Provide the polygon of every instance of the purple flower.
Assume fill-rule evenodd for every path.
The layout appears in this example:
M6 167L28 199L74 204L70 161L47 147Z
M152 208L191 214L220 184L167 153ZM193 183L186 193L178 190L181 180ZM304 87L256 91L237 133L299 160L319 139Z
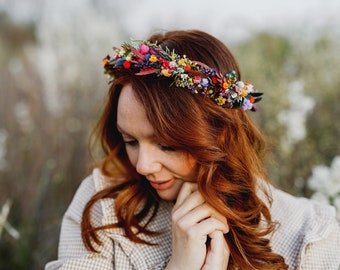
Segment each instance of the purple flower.
M205 87L209 85L209 80L206 78L202 78L201 83L202 86Z
M152 54L158 55L159 53L159 51L154 48L150 47L149 49L149 53Z
M253 106L253 105L250 101L249 99L245 98L243 101L243 102L242 106L243 110L247 111L245 110L251 110Z

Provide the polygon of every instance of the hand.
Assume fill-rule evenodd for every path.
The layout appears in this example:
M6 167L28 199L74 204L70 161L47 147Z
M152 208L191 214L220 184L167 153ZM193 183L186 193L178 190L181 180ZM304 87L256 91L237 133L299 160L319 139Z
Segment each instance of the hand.
M214 231L213 233L209 234L210 239L211 238L207 253L205 262L202 268L202 270L214 270L221 269L226 270L228 265L230 255L230 251L223 234L221 231Z
M197 189L197 184L185 182L182 187L172 212L172 256L168 265L167 269L190 269L194 270L205 269L226 269L229 258L229 250L223 235L229 231L229 228L225 217L224 217L213 208L207 204ZM211 239L210 245L207 250L206 243L209 235Z

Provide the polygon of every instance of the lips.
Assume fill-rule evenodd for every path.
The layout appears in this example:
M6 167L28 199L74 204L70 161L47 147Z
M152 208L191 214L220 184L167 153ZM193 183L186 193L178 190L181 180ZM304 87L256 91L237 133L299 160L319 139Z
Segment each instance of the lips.
M154 189L159 190L165 190L171 188L175 181L175 179L169 179L171 180L163 181L150 181L150 184Z

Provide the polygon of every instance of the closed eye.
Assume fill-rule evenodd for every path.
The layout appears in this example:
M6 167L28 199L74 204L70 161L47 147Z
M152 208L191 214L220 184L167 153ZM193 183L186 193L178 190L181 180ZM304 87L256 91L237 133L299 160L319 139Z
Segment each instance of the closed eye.
M159 145L160 149L163 151L177 151L175 149L169 146L164 145L160 144Z
M124 140L124 144L128 146L137 146L138 145L138 141L136 140Z

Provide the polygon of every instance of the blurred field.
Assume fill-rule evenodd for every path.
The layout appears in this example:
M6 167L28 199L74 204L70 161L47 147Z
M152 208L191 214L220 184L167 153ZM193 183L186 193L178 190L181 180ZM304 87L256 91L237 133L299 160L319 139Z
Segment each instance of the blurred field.
M0 269L41 269L46 262L56 257L57 245L61 219L79 183L89 172L90 159L87 148L88 136L99 114L106 87L105 77L102 73L100 59L111 45L112 38L99 37L98 32L94 38L83 40L81 34L62 36L55 34L47 41L34 24L16 24L4 13L0 13L0 208L9 198L12 202L8 221L21 235L17 241L4 230L0 236ZM300 196L310 196L307 181L314 166L321 164L329 165L335 156L340 155L340 48L339 39L326 32L315 39L305 39L302 33L293 38L267 33L261 33L243 43L229 45L240 63L243 79L248 79L266 94L260 106L260 111L251 115L268 136L272 147L266 164L271 180L285 190ZM72 46L61 47L62 41L70 38ZM118 38L126 38L123 32ZM100 42L96 43L96 36Z

